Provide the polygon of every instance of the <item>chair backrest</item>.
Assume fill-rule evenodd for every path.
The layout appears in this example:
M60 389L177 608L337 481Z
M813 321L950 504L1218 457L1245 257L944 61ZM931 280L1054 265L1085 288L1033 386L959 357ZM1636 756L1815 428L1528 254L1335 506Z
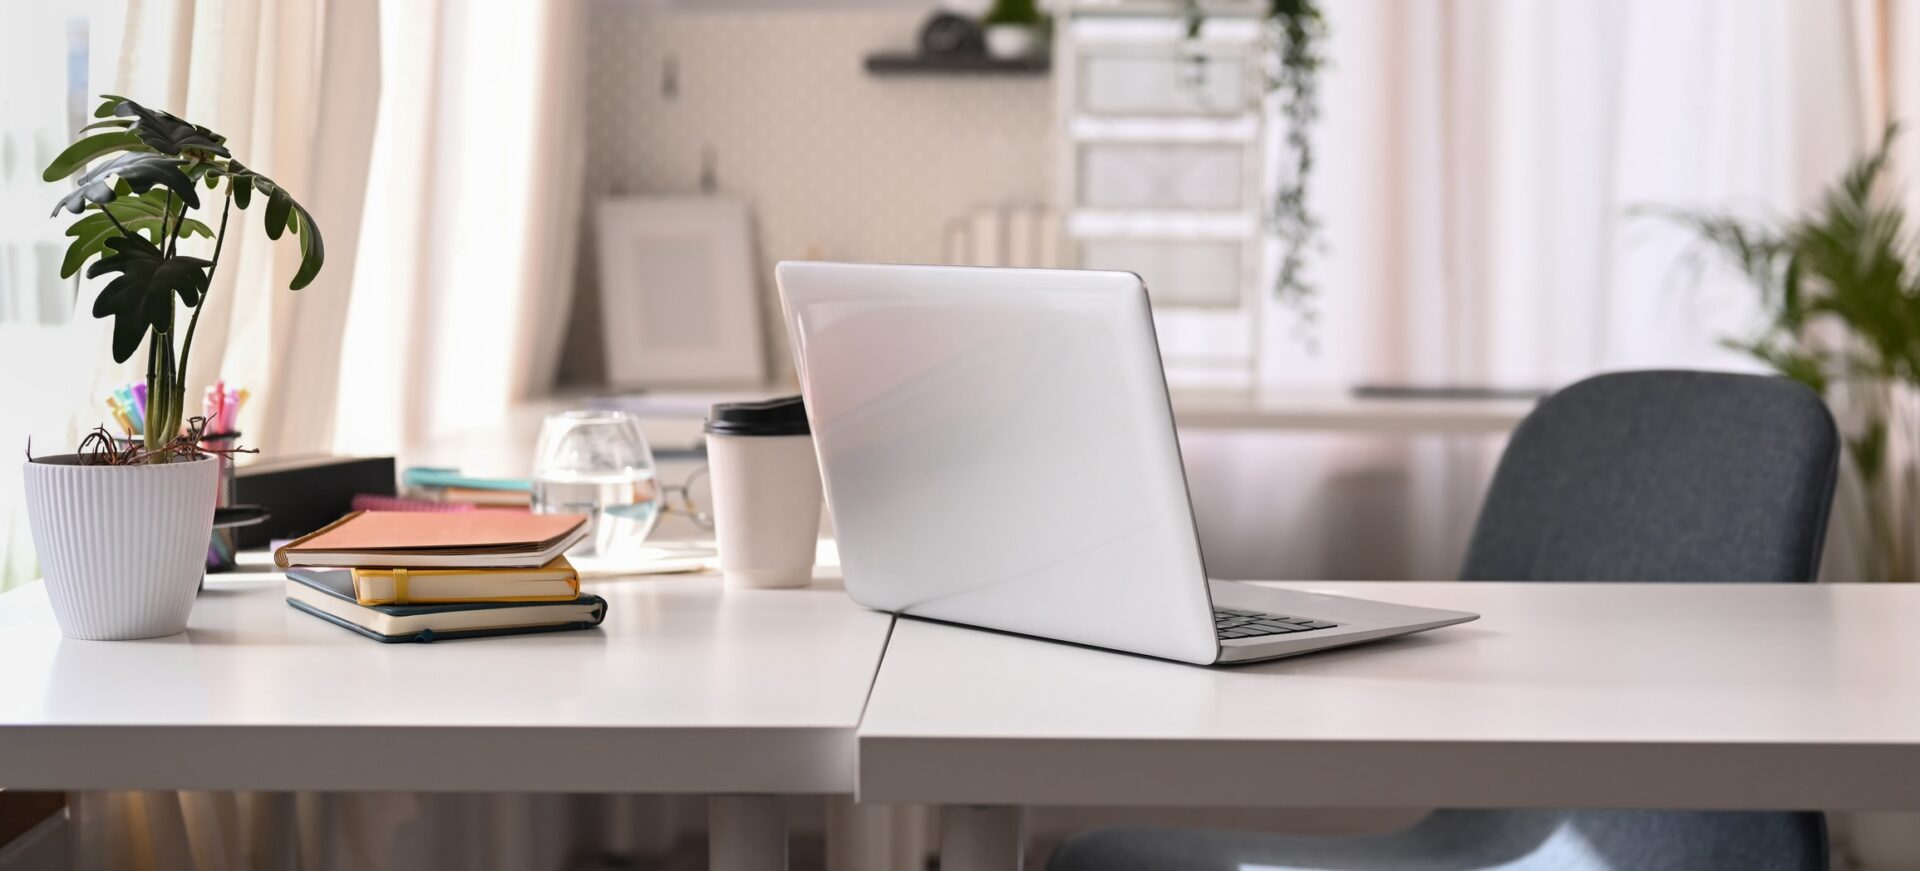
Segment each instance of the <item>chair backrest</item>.
M1779 377L1688 371L1647 371L1607 374L1583 380L1546 398L1518 427L1504 451L1472 535L1460 576L1465 580L1747 582L1809 582L1816 579L1838 467L1841 440L1823 400L1805 386Z

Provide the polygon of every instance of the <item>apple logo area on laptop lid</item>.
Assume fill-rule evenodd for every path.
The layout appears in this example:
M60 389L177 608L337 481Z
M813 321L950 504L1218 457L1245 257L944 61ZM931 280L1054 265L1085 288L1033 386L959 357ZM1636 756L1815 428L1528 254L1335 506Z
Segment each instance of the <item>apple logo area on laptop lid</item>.
M1194 662L1216 660L1212 612L1144 287L1131 273L781 262L776 271L850 594L866 607Z

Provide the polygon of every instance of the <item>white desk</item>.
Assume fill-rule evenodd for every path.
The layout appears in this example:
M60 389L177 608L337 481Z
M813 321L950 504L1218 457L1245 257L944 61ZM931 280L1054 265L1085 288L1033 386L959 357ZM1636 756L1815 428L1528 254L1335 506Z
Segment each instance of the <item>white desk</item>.
M725 591L715 575L589 581L586 588L610 600L608 618L599 630L399 646L376 643L287 607L279 577L259 572L212 578L194 609L188 633L152 641L96 642L62 640L38 583L0 595L0 784L16 788L694 793L759 795L851 793L857 725L892 619L854 606L830 577L809 590ZM784 821L773 798L716 803L715 823L749 829L731 843L784 853Z
M1481 621L1387 642L1232 669L1201 668L911 620L897 625L860 730L860 799L974 805L947 818L973 862L951 870L1013 866L1021 804L1382 807L1640 806L1745 809L1920 809L1920 587L1901 585L1652 585L1439 583L1294 584L1306 588L1483 613Z

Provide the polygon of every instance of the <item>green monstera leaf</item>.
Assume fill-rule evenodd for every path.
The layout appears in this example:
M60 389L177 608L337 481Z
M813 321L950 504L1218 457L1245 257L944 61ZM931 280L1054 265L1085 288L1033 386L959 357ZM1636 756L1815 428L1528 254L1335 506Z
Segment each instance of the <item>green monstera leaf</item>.
M290 284L290 289L299 290L311 283L323 266L325 253L322 236L310 213L275 181L243 166L238 160L229 160L226 173L234 204L244 210L250 206L255 190L266 197L265 228L270 239L278 240L289 228L299 237L302 257L300 266Z
M91 308L94 318L114 318L113 351L116 362L128 361L147 332L171 333L174 325L174 296L189 306L196 306L208 288L210 260L178 255L168 257L153 243L137 235L110 237L104 244L112 253L96 262L87 271L88 278L118 273L102 290Z
M190 149L224 157L229 156L224 137L203 126L193 124L162 110L149 109L136 102L122 98L112 110L113 116L133 119L130 131L148 147L161 154L178 155Z
M106 241L121 234L115 222L131 231L146 234L157 246L163 242L161 231L177 222L182 236L212 238L212 229L201 221L183 217L184 205L176 197L170 200L165 190L151 190L141 195L122 190L116 201L98 206L99 211L91 211L67 229L66 236L73 237L62 263L61 278L74 276L86 261L107 251Z
M106 119L114 117L116 110L121 103L130 102L126 97L118 95L101 94L102 103L94 110L93 117L97 118Z
M143 194L157 185L164 185L190 208L198 208L200 203L194 181L182 167L190 162L184 159L146 152L134 152L120 155L97 165L80 177L78 187L60 200L53 212L56 216L62 209L79 215L90 204L102 205L114 201L118 195L118 183L124 183L126 189Z
M129 130L119 129L96 134L78 140L54 158L43 172L43 180L53 182L65 178L86 167L92 161L113 153L127 151L143 152L149 150L141 138Z
M324 262L324 244L318 227L307 210L295 202L295 218L289 225L299 237L302 255L301 264L289 286L291 290L298 290L307 286L318 274Z

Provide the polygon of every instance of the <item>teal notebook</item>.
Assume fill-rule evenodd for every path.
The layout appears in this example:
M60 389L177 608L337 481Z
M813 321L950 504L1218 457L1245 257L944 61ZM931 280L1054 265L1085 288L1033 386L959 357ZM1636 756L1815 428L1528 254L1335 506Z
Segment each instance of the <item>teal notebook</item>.
M297 568L287 571L286 590L289 606L384 643L417 642L594 628L604 619L607 603L601 597L583 593L576 600L561 602L456 603L416 605L361 605L355 599L351 571Z
M426 489L457 488L526 492L531 490L531 480L525 479L486 478L464 476L455 468L431 467L409 467L403 471L403 483L408 487Z

